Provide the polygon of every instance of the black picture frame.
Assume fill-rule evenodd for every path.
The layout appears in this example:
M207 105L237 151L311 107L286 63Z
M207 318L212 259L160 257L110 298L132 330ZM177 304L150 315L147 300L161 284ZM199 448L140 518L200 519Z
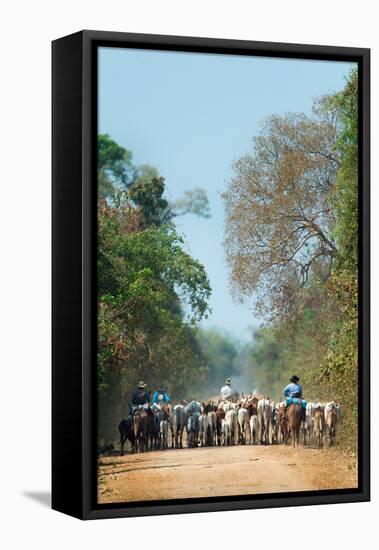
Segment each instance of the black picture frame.
M53 219L52 364L52 508L81 519L89 519L289 506L368 501L370 497L370 195L370 50L361 48L259 42L235 40L137 34L85 30L52 42L52 141ZM96 503L96 391L95 387L96 345L96 157L97 123L97 50L99 46L193 52L199 52L307 59L354 61L358 63L359 81L359 385L358 488L320 491L166 501L108 505Z

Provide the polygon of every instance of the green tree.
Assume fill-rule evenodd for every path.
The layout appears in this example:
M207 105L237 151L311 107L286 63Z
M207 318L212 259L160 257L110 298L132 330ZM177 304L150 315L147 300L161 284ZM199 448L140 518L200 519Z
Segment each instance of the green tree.
M123 186L127 187L132 183L135 177L135 169L132 163L132 156L131 152L118 145L108 134L100 134L98 138L97 171L98 191L100 199L112 194L116 188Z
M195 335L195 324L207 315L209 298L211 291L207 276L202 265L185 252L183 240L177 233L172 222L163 223L159 215L166 208L163 196L164 187L162 180L159 185L139 184L143 192L137 192L133 185L128 191L119 191L109 200L100 201L98 220L98 380L100 420L99 429L100 440L110 434L116 437L117 423L127 410L127 399L137 379L142 377L146 379L151 387L164 383L178 397L183 396L189 387L204 375L204 360Z
M350 404L345 409L343 428L343 435L351 448L355 448L357 437L358 337L358 73L354 69L351 73L344 89L330 98L330 107L335 109L339 124L338 147L341 159L341 166L337 176L335 192L333 199L336 219L334 231L336 240L340 252L328 285L329 296L338 304L340 314L330 339L328 352L321 366L320 383L327 387L343 403Z
M184 192L183 197L170 202L163 198L163 192L165 188L165 181L156 168L148 164L144 164L140 166L135 166L132 161L132 153L118 144L107 134L99 134L98 139L97 170L99 199L114 197L115 191L133 188L135 201L147 210L154 210L152 223L163 223L176 217L188 214L192 214L205 218L210 218L209 202L205 190L199 187ZM157 188L161 190L157 194ZM153 205L152 200L156 201Z

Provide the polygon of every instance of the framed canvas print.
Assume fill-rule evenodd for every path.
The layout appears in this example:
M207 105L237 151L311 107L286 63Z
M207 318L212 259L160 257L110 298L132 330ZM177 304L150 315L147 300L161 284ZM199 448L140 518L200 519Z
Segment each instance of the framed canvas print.
M53 508L83 519L362 501L369 500L369 49L85 31L53 41Z

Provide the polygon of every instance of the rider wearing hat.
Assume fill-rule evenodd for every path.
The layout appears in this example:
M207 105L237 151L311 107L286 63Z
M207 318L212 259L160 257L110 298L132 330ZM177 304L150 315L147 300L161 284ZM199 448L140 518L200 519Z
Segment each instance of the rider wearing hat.
M156 403L156 404L160 403L167 404L170 402L170 399L167 392L163 387L164 386L160 386L154 393L153 395L152 404ZM159 388L161 388L163 389L159 389Z
M149 405L149 400L150 396L148 391L145 389L147 385L143 381L139 381L138 386L134 392L133 391L132 400L132 405L134 409Z
M228 377L225 381L224 386L221 388L220 392L222 401L223 400L227 400L229 399L237 393L231 388L231 379L229 378Z
M290 380L290 384L288 384L285 388L283 392L283 395L287 398L302 398L302 388L300 384L298 383L299 379L297 375L293 375Z
M286 399L285 408L292 403L294 399L299 399L301 403L302 413L302 420L305 420L305 413L307 401L302 398L302 388L299 382L299 377L295 375L291 377L289 386L288 384L283 392Z

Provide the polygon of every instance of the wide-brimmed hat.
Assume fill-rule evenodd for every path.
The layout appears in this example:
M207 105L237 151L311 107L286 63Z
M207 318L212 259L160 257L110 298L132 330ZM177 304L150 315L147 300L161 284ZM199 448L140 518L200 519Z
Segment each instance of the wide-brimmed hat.
M228 378L225 380L225 384L227 385L231 385L231 380L232 379Z
M295 383L297 383L299 381L299 377L297 375L293 375L290 380L290 382Z
M138 387L142 389L146 387L148 385L146 384L142 381L139 381L138 383Z

